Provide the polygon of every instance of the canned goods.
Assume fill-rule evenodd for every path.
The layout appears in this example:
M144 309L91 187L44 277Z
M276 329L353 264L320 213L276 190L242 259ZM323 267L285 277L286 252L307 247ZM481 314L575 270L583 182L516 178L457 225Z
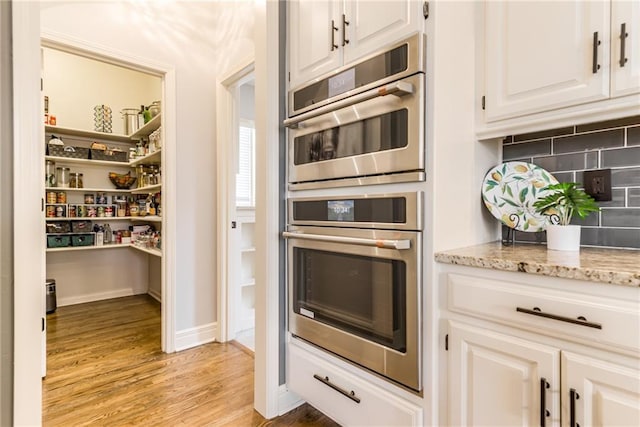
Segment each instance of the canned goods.
M46 217L50 217L48 218L55 217L56 215L56 211L55 206L46 206Z
M58 217L65 217L65 208L62 206L56 206L55 209L55 216Z
M80 206L77 206L77 217L87 217L88 215L88 211L87 206L82 205L78 205Z
M77 213L76 210L76 206L74 205L69 205L68 208L68 217L76 217Z
M57 203L61 204L65 204L67 201L66 192L62 191L58 191L60 192L57 192L56 197Z
M90 217L96 217L97 213L96 209L94 206L91 206L87 207L87 216Z
M106 193L102 192L103 193L97 193L96 198L96 204L107 204L107 197Z
M90 193L85 193L84 196L84 203L87 204L94 204L95 202L94 194Z
M52 204L56 203L57 199L57 193L54 191L47 191L46 193L46 197L47 203Z
M97 216L100 217L104 217L105 215L105 207L101 206L98 206L96 210L97 212Z
M113 217L114 215L114 210L112 206L108 206L104 208L106 209L105 210L104 215L107 217Z

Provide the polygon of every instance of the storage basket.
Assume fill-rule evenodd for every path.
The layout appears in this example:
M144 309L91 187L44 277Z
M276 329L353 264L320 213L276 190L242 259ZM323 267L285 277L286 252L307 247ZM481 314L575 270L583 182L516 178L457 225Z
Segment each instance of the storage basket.
M66 247L71 245L71 240L70 235L47 235L47 247L49 248Z
M46 227L47 233L66 233L71 232L71 225L69 221L51 221L53 222L48 222L46 223Z
M80 220L78 221L72 221L71 228L72 228L72 232L77 233L85 233L92 232L92 225L91 221L85 220Z
M94 242L95 234L91 233L89 234L83 234L71 235L71 245L75 247L80 246L93 246Z
M109 150L91 149L90 151L91 155L91 159L96 160L108 161L121 162L128 162L128 152L117 150Z
M88 148L68 146L48 145L48 153L50 156L65 157L70 158L85 159L89 159L89 150Z

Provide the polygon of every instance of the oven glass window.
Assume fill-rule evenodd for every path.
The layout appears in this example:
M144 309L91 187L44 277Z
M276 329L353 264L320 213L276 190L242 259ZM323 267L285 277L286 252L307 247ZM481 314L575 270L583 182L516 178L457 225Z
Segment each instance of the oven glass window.
M405 353L406 351L406 264L401 261L302 248L294 248L294 276L293 299L295 312L361 337Z
M408 113L406 109L402 109L367 119L295 138L294 143L294 164L298 165L394 149L408 146Z

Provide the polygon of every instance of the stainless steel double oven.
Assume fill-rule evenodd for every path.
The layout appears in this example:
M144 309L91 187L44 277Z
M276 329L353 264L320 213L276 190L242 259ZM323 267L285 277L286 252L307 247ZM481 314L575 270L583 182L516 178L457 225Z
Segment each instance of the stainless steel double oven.
M421 372L423 193L414 188L404 192L402 183L424 181L424 40L422 35L414 35L362 60L289 92L290 116L284 124L290 127L288 141L288 226L283 235L288 241L287 257L289 314L289 330L293 335L413 390L421 391ZM392 184L400 191L382 192L374 190L376 184Z

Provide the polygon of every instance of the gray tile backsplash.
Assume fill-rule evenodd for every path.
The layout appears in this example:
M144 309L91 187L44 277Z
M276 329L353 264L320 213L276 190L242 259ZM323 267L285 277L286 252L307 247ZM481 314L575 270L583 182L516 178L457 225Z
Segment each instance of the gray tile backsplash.
M536 164L551 172L561 182L583 182L583 174L585 170L602 169L611 169L612 187L612 201L600 202L601 212L592 214L584 219L574 219L572 223L582 225L581 244L589 246L616 247L640 249L640 115L626 118L549 130L526 134L508 136L503 143L503 161L524 161ZM515 232L515 242L543 243L547 240L544 232L533 233ZM503 225L503 238L507 239L508 229Z

